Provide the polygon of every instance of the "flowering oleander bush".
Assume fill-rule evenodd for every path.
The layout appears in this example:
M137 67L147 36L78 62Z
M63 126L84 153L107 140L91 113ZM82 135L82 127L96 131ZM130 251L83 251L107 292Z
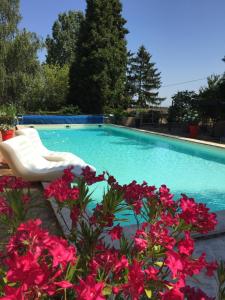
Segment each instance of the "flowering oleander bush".
M207 276L213 276L217 266L217 262L208 262L204 253L198 257L194 255L194 242L191 233L205 233L214 229L216 224L216 216L203 204L196 203L192 198L182 195L178 201L174 201L173 196L168 188L163 184L159 189L144 182L140 184L134 181L126 185L120 185L115 178L107 173L97 175L86 167L81 178L76 178L70 169L65 170L63 177L58 179L47 186L44 194L48 198L54 197L59 205L59 213L65 207L69 208L72 225L68 242L58 237L50 235L47 231L42 229L40 220L31 220L21 223L9 241L5 251L0 257L2 278L0 282L2 299L72 299L91 300L114 299L211 299L201 291L190 287L186 283L187 279L204 271ZM97 204L91 209L93 202L89 187L99 181L107 182L107 188L103 195L102 201ZM0 204L0 214L9 214L12 205L4 198L4 204ZM136 225L131 227L126 226L128 214L133 214Z

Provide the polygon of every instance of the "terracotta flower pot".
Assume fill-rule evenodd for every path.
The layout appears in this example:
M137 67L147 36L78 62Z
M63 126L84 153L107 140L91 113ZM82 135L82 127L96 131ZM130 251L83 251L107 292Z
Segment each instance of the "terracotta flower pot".
M197 138L198 136L199 130L199 126L197 125L189 125L189 137L192 138Z
M14 130L12 129L8 130L2 130L1 132L2 136L2 140L5 141L13 137L14 137Z

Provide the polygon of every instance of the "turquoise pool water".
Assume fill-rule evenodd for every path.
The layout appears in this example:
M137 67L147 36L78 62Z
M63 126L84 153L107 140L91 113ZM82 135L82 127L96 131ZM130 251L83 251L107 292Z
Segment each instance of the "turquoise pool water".
M115 127L107 125L101 127L95 126L88 126L78 129L71 129L39 130L40 135L43 142L49 149L60 151L69 151L79 156L87 162L95 166L98 173L107 170L110 174L114 175L121 184L129 183L130 181L135 180L140 183L144 180L150 184L158 187L162 184L166 184L177 197L182 193L184 193L195 198L199 202L204 202L213 211L225 209L225 149L221 149L178 140L161 136L136 132L132 130ZM98 185L93 196L98 200L102 192L102 187Z

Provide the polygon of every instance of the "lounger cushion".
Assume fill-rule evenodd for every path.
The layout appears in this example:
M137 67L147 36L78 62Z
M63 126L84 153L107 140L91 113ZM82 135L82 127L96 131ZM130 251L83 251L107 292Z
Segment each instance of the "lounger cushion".
M0 144L0 150L2 153L4 158L12 170L15 175L23 178L30 181L51 181L61 176L62 176L64 169L70 166L74 166L73 173L76 175L81 175L83 168L87 166L85 162L81 164L80 160L66 161L55 162L47 160L39 154L36 148L29 139L25 136L18 136L1 143Z
M60 152L52 151L46 148L43 144L40 138L38 131L34 128L25 128L16 131L16 136L27 136L30 140L34 144L36 149L39 153L42 156L46 159L50 161L60 162L61 161L69 162L73 164L77 164L78 163L83 166L89 166L93 171L97 171L96 170L93 166L89 165L83 160L79 157L72 153L66 152Z

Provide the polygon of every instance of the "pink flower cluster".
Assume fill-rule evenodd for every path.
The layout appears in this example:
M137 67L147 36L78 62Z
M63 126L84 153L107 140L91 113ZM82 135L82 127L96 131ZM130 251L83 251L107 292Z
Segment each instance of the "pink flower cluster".
M82 175L87 185L91 185L95 183L100 182L105 180L105 176L104 178L105 173L101 174L97 176L96 177L96 172L91 170L88 166L84 168L83 171Z
M179 216L179 217L185 221L185 223L192 225L197 232L206 233L214 229L217 223L216 219L216 215L213 213L209 213L209 209L207 208L205 204L200 203L196 203L193 198L189 198L185 195L183 195L183 196L180 200L180 207L182 211Z
M48 198L54 197L56 200L60 202L71 201L77 200L79 196L79 189L75 187L71 187L71 183L74 179L75 177L71 170L73 168L69 168L64 170L64 174L61 178L57 179L48 185L45 189L45 197Z
M66 241L61 238L55 236L51 236L48 232L40 228L41 221L37 219L38 220L31 220L26 223L21 224L18 228L17 232L10 240L7 247L6 259L4 259L4 263L7 267L6 274L7 283L4 290L6 296L0 299L39 299L44 296L56 295L63 288L72 286L73 285L64 279L66 270L69 264L75 264L76 260L76 252L74 247L69 245Z
M24 181L23 179L10 176L4 176L0 177L0 192L3 192L7 189L14 189L12 190L28 188L31 186L30 182Z

